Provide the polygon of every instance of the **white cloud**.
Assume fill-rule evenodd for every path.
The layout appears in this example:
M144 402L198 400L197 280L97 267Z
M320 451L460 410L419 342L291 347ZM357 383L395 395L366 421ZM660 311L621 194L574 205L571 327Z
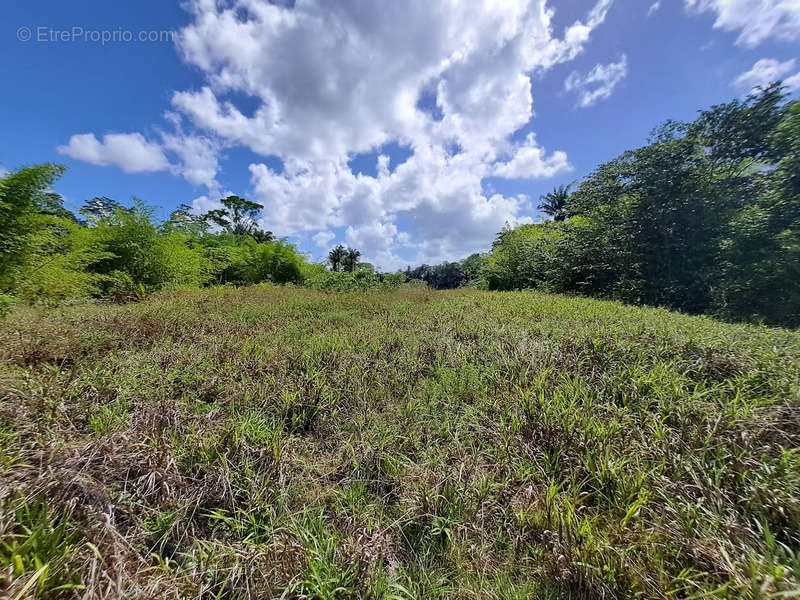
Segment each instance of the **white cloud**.
M659 10L661 6L661 0L656 0L649 8L647 14L648 18L649 17Z
M568 161L566 153L562 151L556 151L547 157L545 151L536 144L535 135L531 133L527 137L524 144L520 145L515 151L511 159L506 163L498 163L495 167L494 175L501 177L525 179L551 177L559 173L570 171L572 168Z
M397 227L392 223L386 223L376 222L357 227L349 226L346 231L346 239L349 246L359 248L369 248L372 253L386 253L394 244L394 238L397 233Z
M92 133L72 135L67 145L58 147L59 152L75 159L102 166L115 165L127 173L137 173L161 171L169 168L169 162L158 144L148 141L139 133L105 134L100 142Z
M269 0L186 0L191 22L176 35L182 60L199 70L205 79L199 88L175 91L170 102L176 134L163 134L162 151L178 156L172 170L213 190L219 168L219 150L241 145L264 157L278 157L285 167L274 171L271 160L249 164L251 191L239 191L266 205L261 224L280 235L312 234L316 244L328 238L331 229L343 226L348 242L360 244L366 260L385 265L405 263L395 255L402 248L416 248L418 260L452 259L488 245L505 222L521 222L526 203L522 198L486 194L481 184L484 177L547 177L570 168L565 152L539 148L533 136L517 147L511 137L533 117L532 76L580 55L594 30L604 22L613 0L597 0L586 16L557 34L552 28L553 11L544 0L477 0L461 3L448 0L410 0L399 3L366 3L356 0L297 0L291 9ZM412 156L401 165L393 165L388 157L376 156L376 177L352 174L347 162L355 153L374 152L390 141L412 149ZM417 106L422 95L433 96L438 115ZM180 124L192 127L185 135Z
M787 41L800 40L800 0L684 0L685 8L699 13L707 11L717 13L714 27L730 31L740 30L736 43L744 46L753 47L771 38Z
M188 135L184 135L178 126L178 133L162 133L160 142L148 140L139 133L105 134L100 141L93 133L77 134L70 137L69 144L57 147L60 153L75 159L101 166L115 165L127 173L149 173L168 170L183 177L193 185L204 185L216 194L220 188L216 178L218 167L218 159L219 145L208 137ZM168 158L167 152L172 152L177 156L178 162L172 164Z
M751 69L741 74L735 79L734 84L738 87L748 90L758 87L764 87L772 82L783 80L783 84L790 90L800 89L800 70L787 78L788 74L795 70L795 65L796 61L792 59L783 62L770 58L762 58L755 63Z
M163 138L163 148L176 154L179 159L179 163L173 167L174 171L182 176L189 182L195 185L203 185L215 193L220 189L216 177L219 167L218 159L219 145L207 137L189 135L164 133Z
M565 81L565 90L569 92L575 92L579 95L578 106L583 107L588 107L603 99L609 98L615 88L627 75L627 56L623 54L619 62L604 65L598 64L586 75L582 76L576 71L572 72Z
M332 240L336 237L334 233L330 231L324 230L326 231L321 231L315 234L312 238L316 245L322 248L327 248Z
M209 197L208 195L203 195L194 199L191 203L193 210L196 214L203 214L222 207L222 205L218 199Z

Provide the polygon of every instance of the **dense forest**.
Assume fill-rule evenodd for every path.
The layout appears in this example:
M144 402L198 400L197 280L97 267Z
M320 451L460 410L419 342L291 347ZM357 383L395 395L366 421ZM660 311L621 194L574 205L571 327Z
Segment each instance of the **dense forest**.
M329 291L412 284L439 288L473 287L492 290L539 289L545 291L579 294L720 317L792 326L800 325L800 105L776 83L747 97L701 111L692 123L668 121L653 132L648 144L605 163L578 184L560 186L542 198L540 208L550 220L499 231L489 254L473 254L462 261L412 268L396 274L376 273L370 264L360 262L360 251L339 246L330 251L328 265L314 264L292 245L255 225L264 206L234 195L222 200L222 207L199 215L183 204L164 222L156 223L151 209L137 199L128 207L101 196L86 203L76 217L50 189L64 168L50 164L22 168L0 179L0 305L52 303L89 296L131 301L157 290L225 284L298 283Z

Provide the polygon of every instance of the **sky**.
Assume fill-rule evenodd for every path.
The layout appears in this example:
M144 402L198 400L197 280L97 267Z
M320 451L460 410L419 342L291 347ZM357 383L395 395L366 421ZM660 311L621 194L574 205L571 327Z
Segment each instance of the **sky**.
M202 212L218 206L219 199L233 193L264 204L260 224L320 261L337 242L361 249L366 260L385 270L458 259L488 248L502 226L539 221L538 198L553 187L579 180L625 150L644 145L651 130L667 119L691 120L699 109L746 95L753 87L781 78L794 93L800 88L800 0L403 0L396 2L357 0L139 0L135 2L29 0L7 4L0 30L0 170L53 161L68 168L54 188L74 211L94 196L107 196L124 203L139 197L162 219L183 202Z

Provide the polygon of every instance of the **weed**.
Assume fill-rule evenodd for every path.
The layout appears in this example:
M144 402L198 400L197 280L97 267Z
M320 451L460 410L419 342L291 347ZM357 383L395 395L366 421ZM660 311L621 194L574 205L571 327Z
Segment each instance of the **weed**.
M800 594L800 386L800 335L793 331L729 324L652 309L547 294L397 289L337 294L275 285L168 292L131 304L74 304L56 310L15 306L0 324L0 560L5 596L55 599L80 597L392 599L467 598L784 598Z

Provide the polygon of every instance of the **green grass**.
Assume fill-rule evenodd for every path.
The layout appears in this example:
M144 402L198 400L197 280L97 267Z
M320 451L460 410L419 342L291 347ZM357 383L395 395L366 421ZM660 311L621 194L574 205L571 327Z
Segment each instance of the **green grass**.
M260 287L170 293L129 305L77 305L48 310L17 307L0 324L0 592L12 598L419 598L787 598L800 596L800 334L590 300L531 293L397 291L335 295L294 288Z

